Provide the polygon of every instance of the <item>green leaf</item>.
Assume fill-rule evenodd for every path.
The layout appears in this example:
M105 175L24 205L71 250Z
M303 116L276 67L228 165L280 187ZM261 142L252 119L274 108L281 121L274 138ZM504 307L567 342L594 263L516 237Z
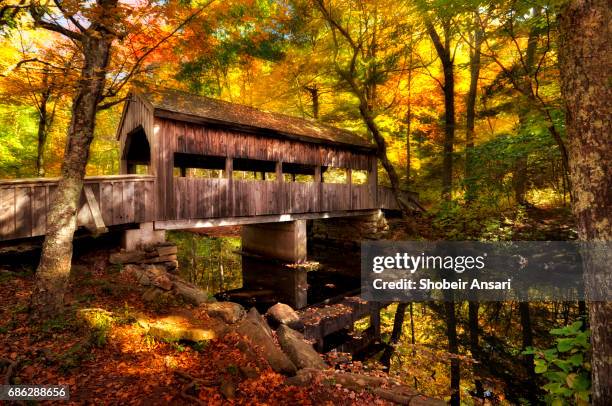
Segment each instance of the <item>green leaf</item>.
M546 372L548 369L548 367L546 363L542 360L537 360L533 363L535 363L535 373L541 373L539 374Z
M584 361L584 357L582 353L578 353L573 355L568 359L568 362L572 364L574 366L578 366L582 365L583 361Z
M570 375L575 375L572 380L570 385L570 382L568 382L568 386L577 392L589 390L591 383L589 378L586 374L582 373L580 374L572 374Z
M566 352L573 348L575 341L573 338L560 338L562 339L558 339L557 348L559 352Z
M560 359L557 359L553 361L553 364L560 368L561 370L565 372L569 372L571 369L571 364L569 361Z

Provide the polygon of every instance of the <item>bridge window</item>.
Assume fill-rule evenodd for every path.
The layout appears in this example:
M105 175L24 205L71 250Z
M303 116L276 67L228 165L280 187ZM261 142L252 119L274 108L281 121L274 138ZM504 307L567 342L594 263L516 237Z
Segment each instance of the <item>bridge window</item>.
M323 178L323 182L327 183L346 184L348 179L347 169L343 168L331 167L324 167Z
M233 178L241 180L276 180L276 172L275 174L276 163L272 161L259 160L253 159L235 158L233 161Z
M315 177L316 167L312 165L299 164L293 163L282 163L282 170L285 183L286 182L315 182Z
M175 153L174 156L174 166L173 175L176 177L212 178L221 178L226 177L225 170L225 157L217 156L208 156L195 154Z
M366 184L368 181L368 171L366 170L352 170L351 175L351 179L353 184L360 185Z

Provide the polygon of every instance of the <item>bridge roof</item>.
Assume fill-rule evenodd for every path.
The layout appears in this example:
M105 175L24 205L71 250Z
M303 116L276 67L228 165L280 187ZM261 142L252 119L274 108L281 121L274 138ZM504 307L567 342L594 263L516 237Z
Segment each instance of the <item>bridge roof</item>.
M140 96L153 107L155 116L199 123L210 123L240 130L254 131L263 135L279 135L288 138L296 138L303 141L350 146L362 149L375 149L374 145L353 132L331 126L312 120L295 117L283 114L268 112L247 106L171 89L157 89L155 90L138 90L133 93Z

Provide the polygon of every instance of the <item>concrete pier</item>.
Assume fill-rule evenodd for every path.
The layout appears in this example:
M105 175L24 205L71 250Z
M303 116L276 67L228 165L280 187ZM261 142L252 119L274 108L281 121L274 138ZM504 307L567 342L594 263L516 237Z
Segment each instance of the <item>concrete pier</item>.
M302 262L306 260L307 250L306 220L294 220L296 221L247 225L242 227L242 250L245 252L262 256L268 258L294 263Z

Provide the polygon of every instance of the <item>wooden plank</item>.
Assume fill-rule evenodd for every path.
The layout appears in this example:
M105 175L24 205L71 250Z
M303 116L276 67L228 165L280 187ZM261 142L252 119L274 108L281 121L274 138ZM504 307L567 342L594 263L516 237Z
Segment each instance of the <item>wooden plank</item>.
M15 228L15 189L11 187L0 188L0 240L4 240L14 238Z
M113 182L112 185L113 188L112 193L112 212L113 214L112 223L105 223L109 225L123 224L125 217L123 210L123 182Z
M102 182L99 187L100 191L100 195L99 204L102 217L105 224L109 225L113 223L113 186L111 182Z
M133 223L135 218L135 214L134 201L135 198L134 193L134 182L126 181L123 185L123 209L125 216L124 223Z
M32 234L31 199L31 189L28 185L27 187L19 187L15 189L15 235L17 238L30 237Z
M107 229L103 220L99 205L94 193L90 185L85 185L83 189L89 210L94 223L94 231L98 233L106 232Z
M156 207L155 184L154 182L144 182L145 188L144 200L145 204L145 216L144 221L149 222L154 220L156 215L155 209Z
M32 200L32 236L44 235L46 230L47 212L47 195L46 197L47 190L46 186L39 186L33 187Z
M146 203L145 198L145 182L134 182L134 223L140 223L145 222L145 207Z

